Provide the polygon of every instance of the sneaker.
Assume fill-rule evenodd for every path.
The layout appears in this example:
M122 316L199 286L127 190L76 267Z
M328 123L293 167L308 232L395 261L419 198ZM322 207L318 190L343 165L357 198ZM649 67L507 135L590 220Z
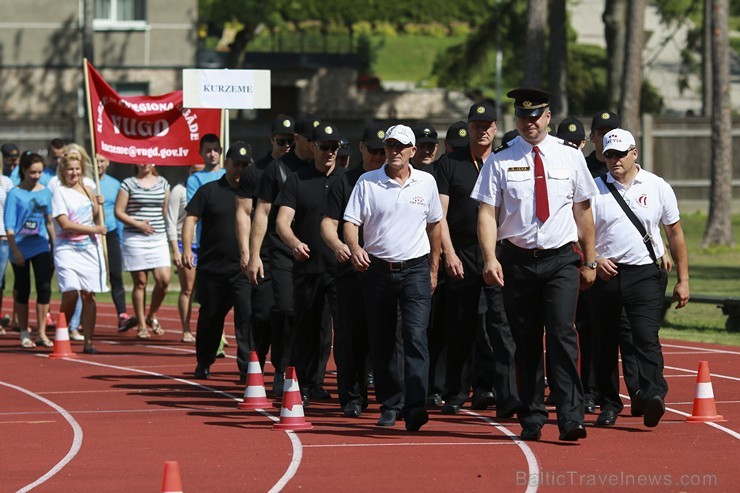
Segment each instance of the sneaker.
M73 341L84 341L84 335L80 334L78 330L69 330L69 339Z
M124 313L119 315L118 322L118 332L125 332L138 325L138 320L136 316L130 317L128 314Z
M223 340L219 345L216 355L216 358L225 358L226 356L226 354L224 350L224 347Z

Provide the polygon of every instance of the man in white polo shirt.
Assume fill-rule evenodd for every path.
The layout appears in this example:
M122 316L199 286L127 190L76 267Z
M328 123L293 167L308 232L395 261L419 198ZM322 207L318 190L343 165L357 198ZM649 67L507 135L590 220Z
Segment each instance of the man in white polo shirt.
M623 308L628 319L634 353L637 360L639 385L636 397L644 408L644 426L655 427L665 411L664 398L668 389L663 373L663 359L658 333L661 321L665 287L664 275L655 262L665 254L659 226L663 224L671 255L675 264L678 280L673 292L673 299L678 302L676 308L685 306L689 298L689 281L687 251L675 195L671 187L661 178L643 169L636 163L638 152L633 136L626 130L614 129L603 136L603 152L609 172L595 180L600 192L591 199L596 232L597 276L591 295L592 311L597 312L600 320L599 355L596 366L596 384L602 399L601 411L596 425L605 426L614 425L623 406L619 394L618 367L618 351L621 312ZM626 213L630 209L643 230L639 230ZM624 206L620 205L617 197L624 199Z
M408 126L396 125L389 128L383 141L386 155L386 163L382 168L363 174L354 187L344 214L344 235L351 252L351 262L355 269L365 273L363 284L373 362L376 396L381 405L381 415L377 426L393 426L402 411L407 431L417 431L429 420L425 405L428 387L429 357L427 341L427 328L430 312L432 293L436 285L441 239L439 222L443 216L435 179L430 175L415 169L409 163L416 150L414 133ZM403 372L400 365L396 343L397 307L400 307L403 342ZM364 248L359 243L359 226L363 226Z

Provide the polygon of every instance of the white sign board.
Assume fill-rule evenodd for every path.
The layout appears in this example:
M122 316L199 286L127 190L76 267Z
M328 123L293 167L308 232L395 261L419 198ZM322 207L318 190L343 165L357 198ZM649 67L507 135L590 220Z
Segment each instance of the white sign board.
M269 70L239 70L217 69L183 69L183 106L190 108L252 109L266 109L271 107L271 78Z

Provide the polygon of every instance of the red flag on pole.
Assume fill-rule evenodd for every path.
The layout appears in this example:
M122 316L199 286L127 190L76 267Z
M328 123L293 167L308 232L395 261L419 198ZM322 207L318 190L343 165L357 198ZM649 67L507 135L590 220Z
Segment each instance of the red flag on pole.
M115 162L135 164L178 165L188 165L202 163L199 153L199 142L202 136L209 133L220 135L221 109L195 109L183 108L181 90L158 96L144 96L120 97L90 64L86 61L88 73L88 89L95 151Z

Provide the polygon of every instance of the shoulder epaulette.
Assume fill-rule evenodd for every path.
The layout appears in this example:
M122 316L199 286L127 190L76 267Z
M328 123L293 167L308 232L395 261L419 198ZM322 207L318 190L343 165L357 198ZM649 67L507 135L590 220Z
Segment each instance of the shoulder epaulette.
M509 142L506 142L493 150L493 152L494 154L499 152L509 147Z
M573 148L579 150L577 149L581 149L577 145L569 141L565 140L561 140L561 142L562 144Z

